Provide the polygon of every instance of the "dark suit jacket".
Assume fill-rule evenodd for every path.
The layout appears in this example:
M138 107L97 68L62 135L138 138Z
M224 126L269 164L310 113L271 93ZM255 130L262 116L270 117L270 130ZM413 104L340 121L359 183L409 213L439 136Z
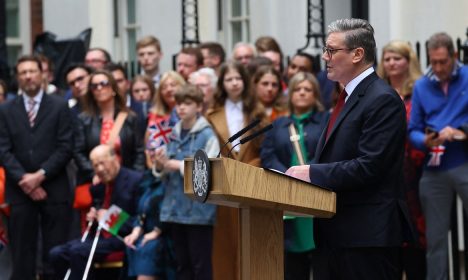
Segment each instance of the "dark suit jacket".
M322 134L316 153L316 164L310 164L310 177L313 184L329 187L337 193L337 213L332 219L316 219L315 235L318 247L367 247L400 246L405 236L409 237L409 218L403 192L403 164L406 123L404 104L396 92L373 72L359 84L348 99L331 132L329 139L325 141L326 129Z
M78 166L77 183L79 185L87 182L91 182L94 173L89 156L92 149L100 144L100 136L102 124L102 118L98 116L90 116L84 112L79 115L76 126L74 130L74 137L75 143L73 152L73 156L77 166ZM122 165L125 167L143 171L145 167L145 160L143 143L138 130L137 116L132 113L127 116L119 134L120 140L120 154L122 158Z
M31 128L22 96L18 96L14 99L2 104L0 108L0 160L7 173L6 198L9 203L21 203L30 199L17 184L24 174L34 172L42 168L46 171L46 179L42 186L48 194L47 200L53 202L64 202L70 200L70 190L65 168L71 157L72 147L72 118L66 101L59 97L44 94L35 121L35 126Z
M121 167L114 181L111 199L111 205L114 204L118 206L134 218L137 212L138 194L138 187L142 177L142 173ZM95 205L95 207L101 207L104 200L105 190L105 184L99 184L89 188ZM129 234L133 226L133 219L129 219L120 230L119 233L122 236Z

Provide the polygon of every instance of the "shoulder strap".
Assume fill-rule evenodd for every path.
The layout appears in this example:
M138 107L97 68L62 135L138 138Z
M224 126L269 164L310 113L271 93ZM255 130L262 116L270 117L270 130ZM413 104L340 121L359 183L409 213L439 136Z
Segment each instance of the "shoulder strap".
M292 142L294 149L299 161L300 165L304 165L305 164L304 157L301 150L299 142L300 138L300 134L299 136L294 125L294 123L291 123L289 126L290 141Z
M107 143L110 147L114 147L114 144L119 134L125 120L128 115L128 112L119 112L110 133L109 139L108 139Z

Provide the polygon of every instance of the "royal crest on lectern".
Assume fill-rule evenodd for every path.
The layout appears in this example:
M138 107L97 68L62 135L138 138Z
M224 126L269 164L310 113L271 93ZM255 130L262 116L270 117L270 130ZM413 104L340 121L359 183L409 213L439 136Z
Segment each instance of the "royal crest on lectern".
M198 150L195 154L194 158L194 162L192 172L192 177L193 191L197 200L203 203L205 202L208 196L209 191L210 187L210 174L211 176L210 167L210 163L206 154L203 150Z

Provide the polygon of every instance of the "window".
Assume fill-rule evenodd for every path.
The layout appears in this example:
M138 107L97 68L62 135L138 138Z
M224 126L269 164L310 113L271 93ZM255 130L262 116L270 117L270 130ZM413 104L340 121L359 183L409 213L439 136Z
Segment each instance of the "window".
M21 21L20 20L20 5L19 0L6 0L6 15L7 47L8 65L11 67L15 65L17 59L22 53L22 45L20 35L21 35L20 28Z
M227 14L228 26L227 30L228 38L228 44L231 48L238 42L250 42L250 21L249 0L232 0L225 2L227 6Z
M136 0L127 0L126 11L126 16L125 14L126 22L125 28L126 32L124 43L126 42L128 64L127 69L127 73L130 79L131 78L138 73L138 67L136 51L137 36L137 32L140 26L137 21L136 11L137 9Z

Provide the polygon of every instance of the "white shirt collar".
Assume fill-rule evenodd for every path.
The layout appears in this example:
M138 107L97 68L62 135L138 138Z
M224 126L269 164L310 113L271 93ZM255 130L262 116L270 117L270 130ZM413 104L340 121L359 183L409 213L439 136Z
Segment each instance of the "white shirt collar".
M44 91L41 89L37 95L32 98L34 100L36 108L38 107L36 106L40 106L41 101L44 94ZM31 99L31 97L30 97L22 91L21 92L21 93L23 97L25 108L28 109L29 107L28 101Z
M226 98L225 105L225 107L231 110L233 109L237 109L241 111L242 111L243 107L242 100L238 101L239 102L234 102L228 98Z
M355 89L359 84L362 81L368 76L374 72L374 68L372 66L364 71L348 83L345 87L346 92L347 94L346 101Z

